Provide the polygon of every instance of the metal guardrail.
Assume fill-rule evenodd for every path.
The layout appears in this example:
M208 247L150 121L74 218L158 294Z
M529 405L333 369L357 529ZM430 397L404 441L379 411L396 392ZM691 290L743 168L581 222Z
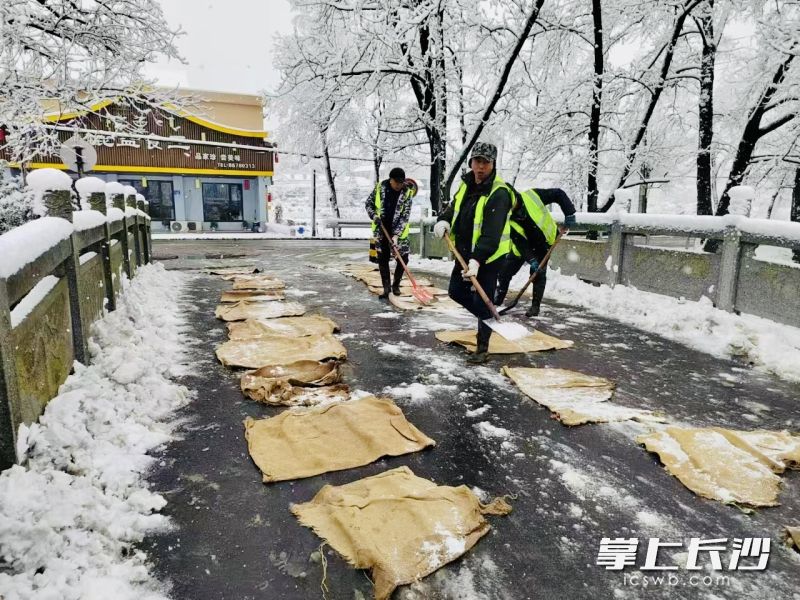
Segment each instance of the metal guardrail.
M75 360L86 364L89 358L88 341L90 324L102 316L104 307L109 310L116 309L116 298L122 290L122 274L133 278L138 267L151 261L151 227L149 217L143 216L147 206L129 195L127 205L120 193L114 199L117 218L86 229L74 229L71 234L5 278L0 278L0 469L5 469L16 461L16 439L19 426L36 421L69 374ZM50 275L57 280L41 298L31 292ZM59 213L49 212L72 222L74 214L67 195ZM107 212L104 194L92 195L92 208L103 214ZM27 315L12 320L12 310L26 301ZM22 226L37 229L35 221Z

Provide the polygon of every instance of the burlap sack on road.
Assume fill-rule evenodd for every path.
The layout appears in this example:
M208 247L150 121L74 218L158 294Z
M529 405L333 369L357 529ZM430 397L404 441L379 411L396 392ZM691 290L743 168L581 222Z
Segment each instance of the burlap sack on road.
M338 363L334 361L324 362L303 360L283 366L271 366L247 372L241 376L240 385L243 393L248 397L259 402L277 405L296 405L301 404L308 405L307 398L299 398L304 390L317 387L332 386L341 382L342 374ZM344 396L338 392L343 388L337 388L334 395Z
M254 276L236 277L233 281L233 290L281 290L285 288L285 283L278 279L268 276L252 275Z
M228 281L256 279L260 280L265 279L277 279L276 276L261 272L262 271L258 270L252 273L233 273L222 275L221 278L226 281Z
M285 300L285 295L284 290L230 290L222 293L220 303L233 303L241 301L258 301Z
M382 281L379 273L376 271L374 272L367 272L356 274L355 278L364 283L369 287L382 289ZM429 279L422 277L416 277L417 285L428 287L433 287L432 283ZM404 288L412 288L410 281L404 277L400 284L401 290Z
M314 335L330 334L339 330L339 326L333 321L320 315L308 315L299 317L286 317L263 320L253 319L244 321L228 323L228 329L229 339L233 340L256 339L260 337L276 335L303 337Z
M448 292L445 290L431 286L424 286L420 284L419 287L426 291L434 297L440 297L447 296ZM412 290L413 288L410 284L406 286L401 285L400 292L401 290L400 298L409 299L413 298ZM369 286L368 289L370 293L377 295L383 294L383 290L382 286Z
M491 334L489 348L489 354L508 354L547 351L547 350L571 348L573 341L562 340L534 330L530 336L514 341L507 340L496 333ZM437 339L444 342L458 344L475 353L476 347L477 330L469 331L441 331L434 333Z
M264 483L309 477L327 472L348 469L368 464L384 456L397 456L418 451L436 444L406 420L401 410L391 400L367 397L362 399L315 408L291 409L271 418L259 420L248 418L245 422L245 432L251 457L262 472Z
M643 421L656 421L661 420L649 411L624 407L607 402L612 397L615 385L605 378L591 376L564 369L512 368L507 366L502 368L501 372L512 380L524 394L553 412L553 416L566 425L571 426L590 423L621 421L633 419Z
M796 551L800 552L800 527L791 527L787 526L786 528L787 544L791 547L793 547Z
M647 450L658 454L667 471L676 477L688 488L700 496L726 503L737 503L752 506L776 506L781 480L777 474L783 473L786 468L797 468L800 463L800 436L793 436L787 432L759 431L740 431L717 428L691 428L667 427L662 430L637 437L637 443L643 444Z
M216 349L216 354L221 363L226 366L241 367L252 369L258 369L262 367L289 365L301 360L320 361L331 359L345 359L347 355L346 349L341 342L330 334L296 338L285 336L265 336L252 340L239 340L226 342Z
M250 319L269 319L288 316L298 316L303 315L306 311L305 307L301 304L293 301L260 301L256 302L240 301L240 302L229 304L221 304L216 307L215 316L219 319L226 321L242 321Z
M292 505L291 509L301 523L310 528L340 554L355 568L372 570L375 600L387 600L397 586L415 582L468 552L492 528L483 515L506 515L512 509L502 498L483 506L473 492L464 485L457 487L441 486L417 476L406 466L340 486L325 485L310 502Z

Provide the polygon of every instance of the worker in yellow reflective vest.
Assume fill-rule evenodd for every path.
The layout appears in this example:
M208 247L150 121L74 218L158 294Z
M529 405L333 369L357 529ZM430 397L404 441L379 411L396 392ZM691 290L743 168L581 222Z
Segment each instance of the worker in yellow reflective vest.
M408 263L409 249L409 221L413 197L417 191L416 181L406 179L404 169L397 167L390 171L389 178L377 184L368 198L365 207L372 222L372 232L383 289L380 299L388 299L390 292L397 296L401 294L400 285L403 274L402 265L398 262L395 268L393 283L390 274L389 260L393 255L389 243L395 244L404 262ZM386 229L392 236L391 241L386 238L378 222L382 222Z
M492 144L480 142L473 147L469 161L470 171L465 174L453 201L440 217L434 228L434 233L439 239L449 234L458 251L468 263L468 271L463 271L457 261L451 274L448 295L478 318L477 350L468 360L473 363L486 362L491 330L483 321L491 317L489 309L473 289L469 277L475 277L490 299L494 295L500 266L510 247L510 234L509 215L512 204L512 191L496 172L497 147Z
M494 301L496 305L501 305L505 299L511 280L523 265L527 262L531 276L536 271L547 252L556 240L558 227L547 207L551 204L558 204L565 216L565 227L568 228L575 223L575 207L563 189L554 188L548 189L536 188L521 192L516 192L514 204L511 215L511 251L507 256L500 270ZM538 316L546 284L546 265L534 280L531 307L525 312L528 317Z

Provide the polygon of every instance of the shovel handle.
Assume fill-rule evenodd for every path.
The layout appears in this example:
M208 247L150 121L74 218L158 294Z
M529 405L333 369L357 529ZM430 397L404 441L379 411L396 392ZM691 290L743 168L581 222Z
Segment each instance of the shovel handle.
M470 277L470 281L473 286L492 314L495 320L499 321L500 317L496 308L483 289L480 285L475 277ZM468 266L460 254L455 247L448 234L444 236L450 250L454 255L460 264L463 271L468 271Z
M382 221L383 220L379 220L380 226L383 232L386 237L387 241L391 247L397 260L399 261L410 280L414 288L418 287L415 279L414 278L405 262L403 260L399 251L397 247L393 242L392 238L389 233Z

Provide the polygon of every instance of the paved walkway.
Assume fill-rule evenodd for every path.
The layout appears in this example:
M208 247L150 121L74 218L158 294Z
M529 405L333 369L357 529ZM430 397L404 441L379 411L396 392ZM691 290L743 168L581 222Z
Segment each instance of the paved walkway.
M318 537L295 521L288 504L308 500L326 483L338 485L402 465L441 484L477 486L491 495L515 494L511 516L490 518L493 529L467 556L413 586L398 589L394 597L405 599L701 598L796 599L800 557L779 545L781 526L800 521L800 472L785 475L780 507L747 513L698 497L665 472L658 460L632 441L642 427L632 423L568 428L551 419L548 411L527 400L497 372L502 365L563 367L607 377L618 383L616 403L663 411L675 420L698 426L715 425L737 428L800 429L800 387L576 309L547 305L540 329L576 343L573 349L536 355L496 357L486 367L468 368L463 351L437 343L429 329L433 317L396 313L367 292L363 284L323 268L364 255L364 243L286 242L157 242L154 253L170 268L197 268L222 255L232 265L251 260L285 280L289 291L317 292L294 298L339 322L349 354L345 378L352 388L377 393L415 383L425 384L429 397L397 397L408 419L438 443L428 451L381 461L362 468L291 482L264 485L247 452L242 423L246 416L265 417L280 412L243 398L235 373L218 365L213 350L226 339L224 324L212 316L221 291L229 285L218 278L199 276L190 284L187 308L194 333L195 373L184 382L197 396L183 412L183 438L163 450L160 468L151 475L152 486L169 500L164 512L177 524L174 531L145 541L161 579L172 582L174 600L322 599ZM731 572L729 581L691 587L687 570L677 570L680 586L627 586L623 574L594 566L601 537L640 537L639 565L643 565L647 537L686 543L690 537L726 538L772 536L773 548L767 572ZM355 571L327 548L329 599L372 598L372 587L364 572ZM511 431L509 439L483 438L474 427L480 420ZM661 552L660 564L678 564L680 548ZM489 405L484 414L470 418L467 411Z

